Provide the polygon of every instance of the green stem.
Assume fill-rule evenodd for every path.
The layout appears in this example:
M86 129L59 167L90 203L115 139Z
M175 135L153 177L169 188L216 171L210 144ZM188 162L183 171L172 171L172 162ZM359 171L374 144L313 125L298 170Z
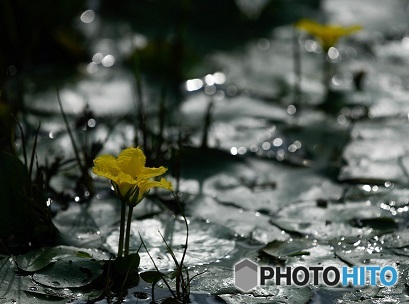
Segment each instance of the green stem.
M208 105L205 117L204 128L203 132L201 148L205 150L208 146L208 135L211 123L212 117L212 110L214 103L213 99L211 99L208 104Z
M129 252L130 235L130 231L132 218L133 206L129 206L127 222L126 232L125 245L125 256L128 256Z
M124 238L125 222L126 205L126 201L122 201L121 211L120 228L120 232L118 248L118 257L122 257L123 251Z
M324 52L323 73L323 83L325 90L325 96L327 96L330 88L331 76L331 62L328 60L327 55L328 52L326 51Z
M181 260L179 264L179 268L178 273L179 271L179 275L177 278L177 285L182 284L183 292L183 298L187 297L188 299L189 295L190 294L186 294L185 289L185 287L190 287L186 285L189 284L189 279L187 283L184 280L183 273L184 265L184 261L186 254L188 246L189 234L189 227L187 219L181 206L178 198L174 192L172 190L172 193L179 208L185 224L186 232L185 244ZM176 290L179 291L179 285Z
M301 96L301 72L302 74L301 65L301 54L300 50L299 39L297 31L297 30L294 26L293 31L293 52L294 74L295 78L294 85L294 104L297 105L299 104Z

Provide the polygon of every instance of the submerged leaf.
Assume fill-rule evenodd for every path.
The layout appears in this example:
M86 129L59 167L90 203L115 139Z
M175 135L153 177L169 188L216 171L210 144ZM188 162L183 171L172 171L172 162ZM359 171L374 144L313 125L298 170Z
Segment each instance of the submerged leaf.
M18 255L15 260L19 268L25 271L31 272L35 272L44 268L53 262L69 257L92 258L99 260L108 260L109 256L103 252L84 248L80 249L75 247L65 246L56 246L58 247L44 248L26 253L22 255Z
M394 220L394 219L387 217L380 217L378 218L357 219L353 219L349 222L352 226L361 228L367 226L374 229L379 230L393 230L397 228L397 224Z
M85 300L87 301L95 299L101 296L103 290L96 290L92 289L90 290L82 288L83 289L72 288L74 289L62 288L58 288L44 287L38 284L31 286L27 289L23 289L23 291L34 296L39 297L45 297L49 298L50 297L66 299L75 300Z
M94 259L87 259L75 257L67 257L57 261L46 268L38 272L33 275L33 280L48 287L70 288L79 287L87 285L103 273L102 265Z
M310 248L313 246L311 241L304 240L303 238L299 240L287 241L283 241L275 240L266 245L261 251L266 254L275 258L279 258L279 259L283 257L290 256L309 255L310 253L304 250Z

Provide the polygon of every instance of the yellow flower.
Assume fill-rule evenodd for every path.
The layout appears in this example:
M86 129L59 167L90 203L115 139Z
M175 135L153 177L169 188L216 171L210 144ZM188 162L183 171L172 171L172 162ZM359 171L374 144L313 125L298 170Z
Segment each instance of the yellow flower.
M111 155L101 155L94 160L94 166L92 170L94 174L110 179L118 196L123 200L127 200L129 204L135 205L140 202L151 188L160 187L170 190L172 190L172 184L163 177L159 182L150 179L164 174L168 169L164 167L154 168L145 167L146 158L143 152L139 147L137 148L130 147L122 151L117 158Z
M328 51L330 47L333 47L341 37L349 35L362 29L361 25L355 25L347 27L336 25L332 25L330 24L326 25L320 24L314 21L307 19L302 19L296 23L296 27L307 32L308 33L316 37L320 41L324 51Z

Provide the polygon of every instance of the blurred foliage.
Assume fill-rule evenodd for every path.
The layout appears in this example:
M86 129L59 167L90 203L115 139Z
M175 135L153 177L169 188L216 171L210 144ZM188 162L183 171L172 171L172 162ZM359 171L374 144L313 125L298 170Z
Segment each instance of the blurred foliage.
M43 187L44 182L41 172L35 176L34 181L31 181L28 168L15 156L4 152L0 152L0 168L2 168L2 173L0 176L0 240L3 246L1 247L0 252L20 252L30 248L34 248L55 243L57 231L51 220L51 216L46 205L47 197L45 190Z
M142 72L154 77L162 83L165 81L177 90L180 83L187 79L197 77L197 68L200 62L211 52L219 50L228 50L240 48L248 41L265 36L269 36L273 27L296 21L307 12L320 5L320 0L298 1L269 1L256 16L249 15L239 8L237 1L225 0L194 1L188 0L179 1L175 0L167 1L152 0L126 1L119 6L116 1L108 0L101 3L101 14L113 22L126 22L132 27L133 31L145 34L149 41L146 47L141 50L136 50L126 64L130 67L136 68L137 73Z
M5 0L0 2L0 10L1 14L0 23L0 34L3 46L0 51L0 84L3 84L8 76L12 76L16 73L22 70L26 71L38 65L46 65L55 64L69 66L78 61L84 59L87 54L83 45L83 39L81 35L73 26L74 18L79 16L84 9L86 0L59 1L58 4L54 1L50 0Z
M163 1L157 0L149 1L145 0L127 1L119 6L115 0L106 0L101 5L101 13L111 19L128 21L135 31L145 33L149 38L166 37L177 35L183 37L189 45L193 46L203 54L213 49L232 49L244 44L247 40L256 38L270 33L272 27L295 21L311 9L319 7L321 0L316 0L300 1L302 0L291 1L281 0L268 2L255 17L249 16L238 7L237 1L225 0L209 0L205 1L177 0Z

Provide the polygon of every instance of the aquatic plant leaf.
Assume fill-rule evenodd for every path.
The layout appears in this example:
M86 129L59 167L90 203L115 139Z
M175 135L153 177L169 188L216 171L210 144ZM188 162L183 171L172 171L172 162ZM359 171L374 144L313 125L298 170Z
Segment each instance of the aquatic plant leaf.
M162 302L160 303L167 304L178 304L182 303L178 300L174 298L168 298L166 299Z
M25 290L29 290L30 287L37 286L33 282L29 276L24 276L16 275L16 268L14 263L11 258L5 258L0 260L0 302L3 304L38 304L51 303L60 304L68 302L59 298L52 297L34 296L29 293L25 292Z
M262 252L268 255L279 259L288 256L310 255L310 253L304 249L311 248L313 246L311 241L306 240L302 239L298 239L300 240L286 241L274 240L261 249Z
M159 269L173 269L175 264L171 256L167 251L166 246L159 232L159 230L170 245L179 262L182 256L186 237L186 227L183 221L165 216L151 219L135 220L131 223L134 228L131 229L130 246L130 250L136 252L140 245L140 241L139 232L156 264ZM199 264L210 263L227 255L234 249L235 245L234 235L232 231L222 226L211 223L198 219L189 218L189 240L188 249L185 258L185 264L190 266ZM115 231L112 235L108 237L106 245L113 251L117 248L119 231ZM140 253L142 268L152 268L153 264L147 253L143 249Z
M54 224L58 229L63 243L69 245L84 248L100 248L104 242L107 234L111 232L119 219L119 213L117 209L118 202L105 201L93 199L88 206L82 205L73 205L67 210L59 213L53 220Z
M349 221L350 224L355 227L359 227L359 228L367 226L374 229L379 230L393 230L397 228L397 224L394 220L394 219L387 217L379 217L377 218L357 219L355 218Z
M401 249L405 249L405 247L409 247L409 231L399 231L395 232L383 235L380 240L384 242L384 247L389 248Z
M191 288L192 291L205 291L215 295L217 295L227 303L287 303L291 304L296 303L307 303L311 298L313 294L312 290L308 287L297 288L289 286L275 286L271 280L266 281L267 285L257 287L247 294L243 294L234 286L234 275L232 267L224 267L217 265L212 265L212 267L197 266L191 269L193 274L200 274L197 278L192 281Z
M232 267L227 267L216 265L211 266L213 267L196 266L191 269L191 276L200 274L196 279L192 280L191 285L191 290L196 291L204 291L209 292L212 294L233 294L238 292L238 290L234 284L234 275Z
M351 266L372 265L384 266L389 265L397 265L397 258L393 251L383 247L383 242L381 241L376 237L370 239L366 238L361 238L357 239L357 241L353 243L349 240L343 240L336 239L329 242L333 247L334 254L343 262Z
M354 292L347 293L340 299L339 299L337 303L347 304L362 303L366 304L379 303L407 303L407 291L408 277L409 265L405 264L400 264L398 267L399 274L399 278L396 285L390 287L374 286L366 286L359 289L354 288Z
M35 272L47 266L51 263L68 257L93 258L99 260L109 260L109 255L101 251L93 250L89 249L72 247L68 246L56 246L58 247L44 248L29 252L25 254L16 256L15 260L19 268L25 271L31 272Z
M146 271L141 273L140 272L140 276L145 282L155 284L162 279L162 274L158 271Z
M76 300L80 300L87 301L95 299L101 296L103 290L96 290L92 289L90 290L82 288L78 289L78 288L67 289L69 288L57 288L45 287L38 284L33 284L27 289L23 289L23 291L34 296L39 297L37 296L44 297L51 297L65 299Z
M262 304L281 304L286 303L291 304L295 303L300 304L308 303L310 300L313 294L312 290L308 287L297 288L288 286L268 286L267 290L262 287L255 289L260 291L260 293L254 292L251 294L242 294L238 293L232 294L220 294L219 297L223 299L226 303L231 304L247 303Z
M136 271L138 269L140 261L140 258L138 253L135 253L131 254L127 255L129 256L121 257L117 257L114 261L115 270L119 272L121 274L125 275L130 272Z
M34 281L43 285L51 287L68 288L72 288L84 286L90 284L95 279L103 273L102 264L94 259L87 259L76 257L67 257L57 261L43 270L36 272L33 276Z
M326 208L322 208L316 201L304 201L299 203L290 205L280 210L270 222L274 225L290 233L298 235L314 235L315 238L328 240L338 237L365 235L375 235L381 232L387 232L394 224L394 220L384 218L390 218L388 213L375 205L369 205L364 201L353 202L349 201L341 204L336 202L328 201Z

